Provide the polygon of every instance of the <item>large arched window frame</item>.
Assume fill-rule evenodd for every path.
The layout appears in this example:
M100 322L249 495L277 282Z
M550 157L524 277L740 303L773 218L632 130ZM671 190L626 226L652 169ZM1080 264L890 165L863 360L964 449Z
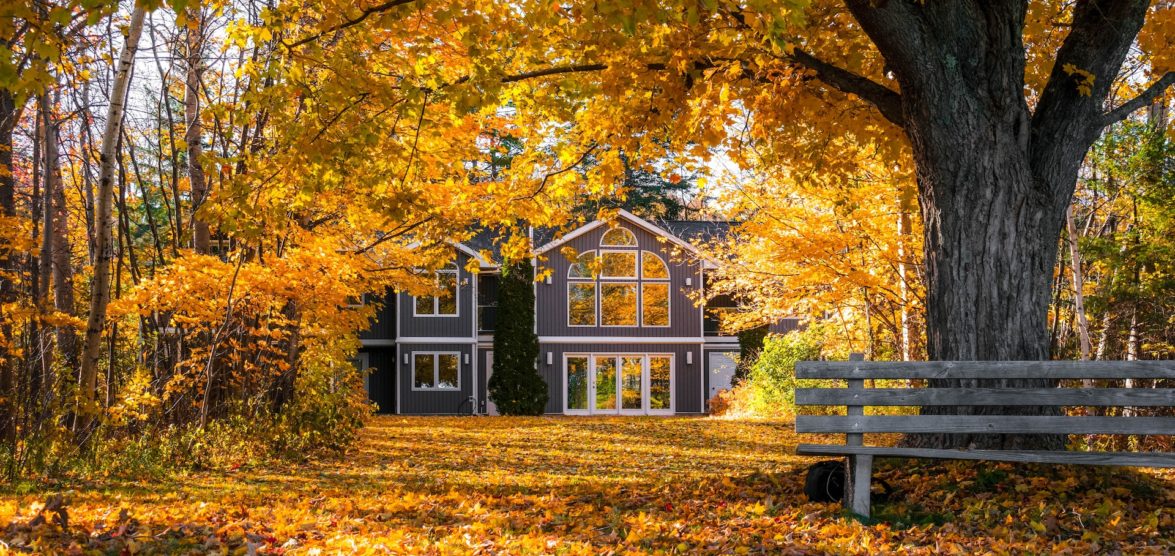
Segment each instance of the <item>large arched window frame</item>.
M568 270L568 327L636 327L665 328L670 326L670 276L667 263L655 253L640 248L632 232L624 228L612 228L603 235L599 249L582 252Z

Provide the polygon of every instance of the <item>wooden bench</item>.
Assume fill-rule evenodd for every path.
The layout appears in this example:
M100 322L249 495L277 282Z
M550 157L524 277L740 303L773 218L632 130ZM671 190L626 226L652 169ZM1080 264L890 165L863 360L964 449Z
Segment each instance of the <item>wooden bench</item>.
M844 504L848 509L862 516L869 517L872 464L874 457L927 458L1147 467L1175 467L1175 454L1158 452L1106 452L927 449L864 445L864 433L1082 434L1143 435L1175 435L1175 417L1100 416L941 415L865 416L865 406L1087 406L1110 407L1175 407L1175 388L1018 388L1014 387L916 388L866 388L865 380L963 380L976 385L976 380L1021 379L1175 379L1175 361L1088 362L1060 361L996 362L801 362L796 365L796 378L846 380L848 388L796 388L796 406L846 406L847 416L796 416L796 433L845 433L844 445L799 444L797 454L847 456Z

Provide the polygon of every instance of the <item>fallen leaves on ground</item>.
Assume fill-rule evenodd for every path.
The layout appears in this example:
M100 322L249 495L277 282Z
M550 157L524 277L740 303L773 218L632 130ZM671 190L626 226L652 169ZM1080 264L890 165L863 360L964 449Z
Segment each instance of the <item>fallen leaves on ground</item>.
M364 430L361 442L343 460L246 466L235 470L189 473L167 482L106 481L18 495L0 494L0 550L89 553L331 554L336 553L522 554L675 553L997 553L1167 553L1175 542L1175 475L1151 471L1065 466L1022 466L989 463L880 460L877 473L899 491L891 503L874 505L874 522L866 525L846 516L839 505L808 503L802 492L806 466L816 460L793 455L797 440L790 423L699 418L590 418L378 417Z

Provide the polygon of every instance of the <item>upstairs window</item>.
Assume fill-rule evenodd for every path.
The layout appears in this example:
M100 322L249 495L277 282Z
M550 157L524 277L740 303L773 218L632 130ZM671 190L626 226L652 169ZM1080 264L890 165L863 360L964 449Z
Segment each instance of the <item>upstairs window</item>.
M635 247L637 244L637 240L632 232L624 228L612 228L603 235L601 242L601 246L610 247Z
M438 295L414 297L414 316L458 316L458 271L455 265L436 272L436 287L438 291Z
M614 228L605 233L600 242L601 249L581 253L568 269L568 325L583 327L605 326L614 327L665 327L670 325L670 273L665 261L655 253L637 249L636 237L628 229Z

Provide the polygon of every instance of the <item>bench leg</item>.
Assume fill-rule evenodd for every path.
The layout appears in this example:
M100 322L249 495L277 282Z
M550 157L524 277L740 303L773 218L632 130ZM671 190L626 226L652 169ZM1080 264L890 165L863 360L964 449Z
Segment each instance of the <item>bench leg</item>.
M855 455L848 457L847 467L844 503L846 508L858 515L866 518L870 516L871 479L873 455Z

